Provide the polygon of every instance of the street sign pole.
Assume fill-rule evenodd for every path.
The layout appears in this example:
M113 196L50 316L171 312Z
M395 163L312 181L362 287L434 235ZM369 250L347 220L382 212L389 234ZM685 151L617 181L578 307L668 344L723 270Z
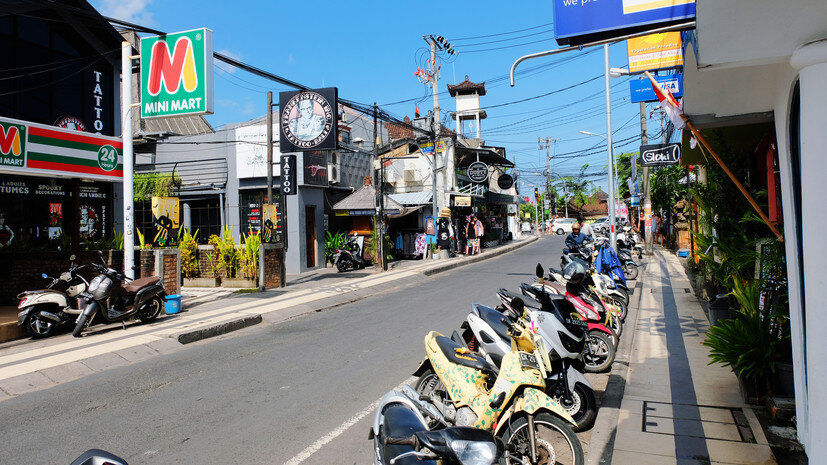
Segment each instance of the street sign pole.
M124 255L124 275L135 278L134 269L134 218L133 214L134 204L133 179L133 130L131 113L132 107L132 58L131 54L132 48L131 43L127 41L122 41L122 61L121 66L122 84L121 95L122 99L121 106L121 122L123 151L123 200L124 222L124 243L123 247Z

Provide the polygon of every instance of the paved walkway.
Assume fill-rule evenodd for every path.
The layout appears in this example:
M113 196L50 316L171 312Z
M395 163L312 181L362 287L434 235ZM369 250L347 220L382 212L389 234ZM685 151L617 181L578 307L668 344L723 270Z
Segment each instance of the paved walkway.
M308 283L294 288L274 289L259 293L241 294L199 305L190 311L174 315L164 315L151 324L142 324L132 321L127 323L125 332L120 324L92 326L78 339L66 334L42 340L21 340L0 344L0 400L77 379L92 373L140 361L162 354L181 349L182 345L222 334L266 321L270 323L277 323L303 314L353 302L387 290L415 284L430 275L503 254L536 241L537 237L529 238L488 250L480 255L444 260L429 260L406 266L401 269L350 278L324 280L315 286Z
M603 447L591 450L588 462L592 464L638 465L659 464L775 464L775 460L755 414L742 400L737 379L728 367L709 365L709 349L701 345L708 327L708 321L692 290L680 260L674 254L658 248L654 256L648 259L641 281L638 312L627 321L631 350L628 357L628 369L621 364L611 374L619 378L615 384L623 394L620 403L605 405L595 427L607 439Z

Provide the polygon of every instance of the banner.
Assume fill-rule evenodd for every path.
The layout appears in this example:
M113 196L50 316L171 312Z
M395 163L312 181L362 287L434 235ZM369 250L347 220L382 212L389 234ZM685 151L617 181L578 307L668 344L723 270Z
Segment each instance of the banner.
M680 159L680 144L665 144L645 145L640 148L642 166L656 166L673 165L679 163Z
M151 208L153 219L153 224L157 230L152 240L152 245L156 247L166 247L177 243L178 234L180 225L179 220L179 197L159 197L153 196L151 199Z
M277 204L265 204L261 206L263 211L262 218L262 226L260 234L262 243L283 243L283 219Z

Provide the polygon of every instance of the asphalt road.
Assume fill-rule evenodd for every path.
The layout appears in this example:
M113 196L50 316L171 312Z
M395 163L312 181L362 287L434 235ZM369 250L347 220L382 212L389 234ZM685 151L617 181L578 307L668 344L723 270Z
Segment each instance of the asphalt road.
M216 339L203 341L181 351L89 376L48 390L31 393L0 402L0 463L68 464L87 448L103 448L124 457L132 464L367 464L372 462L371 442L367 440L374 404L384 393L408 379L424 355L423 338L430 329L450 334L467 314L472 302L496 303L495 290L500 287L516 288L520 282L532 280L536 262L557 266L563 241L562 236L544 239L505 255L434 276L414 286L401 283L399 290L275 325L257 326Z

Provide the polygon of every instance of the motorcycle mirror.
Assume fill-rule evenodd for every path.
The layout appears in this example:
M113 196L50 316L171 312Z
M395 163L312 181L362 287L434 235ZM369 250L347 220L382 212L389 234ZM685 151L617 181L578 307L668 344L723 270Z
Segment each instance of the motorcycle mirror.
M96 465L102 463L114 465L128 465L125 460L109 452L98 449L90 449L85 452L74 461L73 461L71 465Z
M70 255L69 260L71 261L75 261L76 257L76 256L77 255L74 254Z
M506 393L505 392L501 392L489 405L492 409L498 409L503 403L504 402Z
M536 277L542 279L544 274L544 270L543 266L539 263L538 263L535 269L535 273Z
M42 273L41 276L41 277L45 279L49 277L48 276L46 273Z

